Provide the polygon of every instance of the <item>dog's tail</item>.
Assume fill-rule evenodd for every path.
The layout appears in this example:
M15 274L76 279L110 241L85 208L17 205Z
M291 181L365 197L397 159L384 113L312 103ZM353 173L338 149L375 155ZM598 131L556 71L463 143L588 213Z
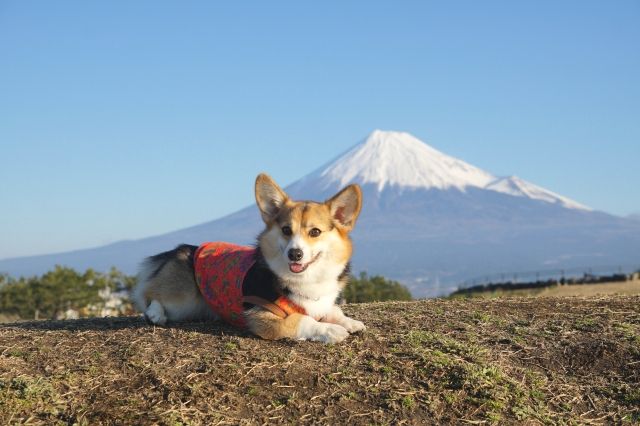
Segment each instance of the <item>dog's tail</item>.
M155 257L148 257L140 264L136 278L137 279L137 283L131 294L131 298L137 310L144 313L147 308L149 302L146 298L145 294L150 280L163 266L153 258Z

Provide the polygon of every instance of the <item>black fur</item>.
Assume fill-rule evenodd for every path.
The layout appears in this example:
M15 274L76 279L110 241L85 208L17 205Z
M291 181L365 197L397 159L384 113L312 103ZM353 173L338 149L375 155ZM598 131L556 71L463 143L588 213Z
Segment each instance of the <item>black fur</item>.
M282 295L284 290L277 275L271 271L263 257L259 247L256 247L255 262L253 266L248 271L243 282L243 295L248 296L258 296L272 302ZM250 304L245 304L246 307L254 306Z
M345 267L341 274L339 275L338 280L339 281L343 281L346 283L348 282L350 274L351 274L351 264L349 261L345 266Z

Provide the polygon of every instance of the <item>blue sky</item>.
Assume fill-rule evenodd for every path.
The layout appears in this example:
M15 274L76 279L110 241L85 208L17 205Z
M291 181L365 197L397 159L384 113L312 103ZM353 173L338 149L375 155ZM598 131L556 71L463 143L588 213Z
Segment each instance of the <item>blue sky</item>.
M268 171L284 186L327 162L377 128L410 132L438 149L498 175L516 175L597 209L623 216L640 210L640 1L598 1L306 2L20 1L0 1L0 199L3 206L0 223L0 258L63 251L158 234L214 219L253 203L252 184L257 172Z

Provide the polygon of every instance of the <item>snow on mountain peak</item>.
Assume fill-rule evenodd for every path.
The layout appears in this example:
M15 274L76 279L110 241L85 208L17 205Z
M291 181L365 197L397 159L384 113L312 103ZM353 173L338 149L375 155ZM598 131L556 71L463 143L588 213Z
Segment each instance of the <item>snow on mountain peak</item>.
M323 180L337 182L342 186L354 182L365 184L375 184L380 192L387 186L397 186L413 188L432 188L441 189L456 188L462 190L468 186L483 187L495 180L494 176L480 169L462 161L446 155L427 145L410 134L402 132L374 130L366 139L339 158L320 173Z
M511 176L500 178L487 185L486 189L504 193L515 196L518 196L545 201L553 204L554 203L560 204L564 207L574 209L591 211L590 208L565 197L526 181L516 176Z

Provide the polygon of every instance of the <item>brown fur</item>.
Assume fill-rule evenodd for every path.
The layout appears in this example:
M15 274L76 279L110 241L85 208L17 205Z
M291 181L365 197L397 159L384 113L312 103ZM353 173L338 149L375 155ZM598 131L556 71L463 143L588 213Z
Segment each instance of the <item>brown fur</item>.
M268 311L258 308L252 308L245 313L249 330L253 333L265 339L274 340L285 338L295 338L299 323L303 316L297 313L292 314L283 319Z

